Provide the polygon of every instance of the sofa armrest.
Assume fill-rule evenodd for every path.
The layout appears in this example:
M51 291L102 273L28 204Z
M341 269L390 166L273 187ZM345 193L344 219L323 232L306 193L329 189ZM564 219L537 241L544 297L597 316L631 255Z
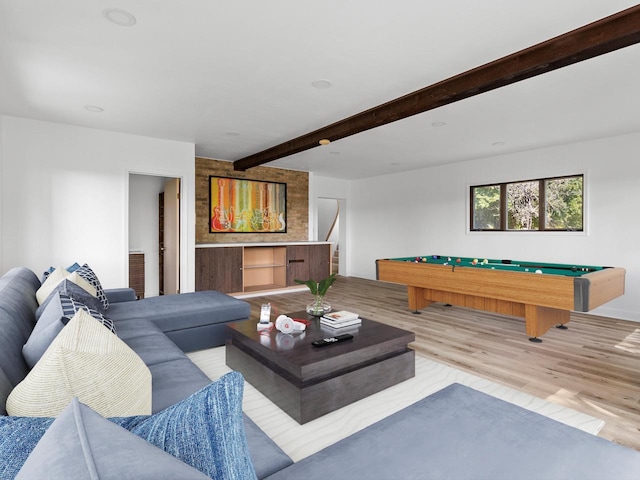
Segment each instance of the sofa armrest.
M134 289L125 287L122 288L105 289L105 293L110 304L111 303L119 303L133 301L138 300Z

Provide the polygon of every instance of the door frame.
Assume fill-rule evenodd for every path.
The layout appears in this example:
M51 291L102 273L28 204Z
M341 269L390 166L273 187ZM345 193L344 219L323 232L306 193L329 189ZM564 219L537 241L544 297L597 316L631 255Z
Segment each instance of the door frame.
M194 291L195 287L195 172L171 172L127 171L125 186L126 206L124 214L125 234L123 241L124 270L123 275L124 280L128 285L128 274L129 262L128 258L129 248L129 217L130 205L129 192L131 175L138 175L179 179L181 187L180 218L180 278L181 292L185 293ZM149 214L157 216L157 210Z

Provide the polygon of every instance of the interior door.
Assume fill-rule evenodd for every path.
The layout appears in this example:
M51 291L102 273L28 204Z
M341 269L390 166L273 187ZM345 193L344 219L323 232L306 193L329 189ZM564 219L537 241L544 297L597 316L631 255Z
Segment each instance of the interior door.
M160 192L158 199L158 225L159 229L158 236L159 253L158 260L158 275L159 295L164 295L164 253L165 249L164 242L164 192Z
M164 187L164 261L163 274L164 280L163 291L165 295L172 294L176 294L180 292L180 179L171 179L166 181Z

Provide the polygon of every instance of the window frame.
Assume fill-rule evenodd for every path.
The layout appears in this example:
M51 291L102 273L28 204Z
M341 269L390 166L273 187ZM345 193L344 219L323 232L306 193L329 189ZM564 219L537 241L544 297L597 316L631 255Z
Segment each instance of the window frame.
M468 191L469 199L467 205L469 209L468 222L468 232L474 233L483 232L497 232L538 233L579 233L583 234L587 232L587 175L584 173L577 173L550 177L487 183L483 184L469 185ZM552 180L557 180L580 177L582 180L582 229L567 229L547 228L546 225L547 220L546 215L546 182ZM536 229L521 230L508 228L507 185L512 184L523 183L524 182L538 182L539 188L539 198L538 213L539 227ZM500 228L492 229L474 228L474 189L485 187L500 187Z

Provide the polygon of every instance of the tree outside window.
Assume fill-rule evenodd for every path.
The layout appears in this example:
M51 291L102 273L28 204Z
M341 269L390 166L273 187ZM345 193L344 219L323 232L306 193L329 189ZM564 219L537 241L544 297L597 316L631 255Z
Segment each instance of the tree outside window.
M584 214L583 210L584 198L583 175L574 175L570 176L540 179L471 187L471 231L485 230L507 231L582 231Z

